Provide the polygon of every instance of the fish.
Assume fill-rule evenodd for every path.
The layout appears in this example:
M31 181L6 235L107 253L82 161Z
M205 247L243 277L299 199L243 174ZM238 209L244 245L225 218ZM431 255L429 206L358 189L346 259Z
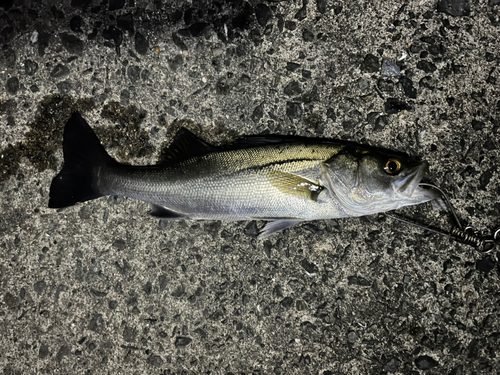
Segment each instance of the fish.
M421 204L438 198L436 191L426 188L421 182L428 169L428 162L417 161L399 153L343 141L278 135L247 136L225 146L212 146L184 128L180 128L156 165L136 166L119 163L109 155L90 126L76 111L66 123L63 138L64 165L51 182L48 206L52 208L62 208L106 196L123 196L150 203L152 217L167 220L213 220L236 221L262 220L269 222L260 230L259 239L306 221L364 216L398 209L405 206Z

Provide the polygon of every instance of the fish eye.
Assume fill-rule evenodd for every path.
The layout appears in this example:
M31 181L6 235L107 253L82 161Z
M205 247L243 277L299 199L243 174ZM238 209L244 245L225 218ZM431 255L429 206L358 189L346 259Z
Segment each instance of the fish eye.
M389 174L394 174L398 173L401 169L401 163L399 160L395 159L388 159L384 167L384 171Z

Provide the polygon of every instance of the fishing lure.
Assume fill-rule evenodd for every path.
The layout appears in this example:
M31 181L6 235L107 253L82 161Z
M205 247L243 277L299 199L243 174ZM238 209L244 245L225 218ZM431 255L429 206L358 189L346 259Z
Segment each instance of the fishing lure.
M447 207L447 208L453 219L453 226L450 231L445 231L441 229L433 227L429 225L422 224L410 219L394 214L384 213L388 217L397 220L401 222L415 226L427 231L444 236L461 243L474 247L483 252L492 252L496 246L500 244L500 227L495 228L490 235L486 235L471 226L464 226L458 217L450 201L444 191L437 186L427 183L420 183L421 186L426 186L439 192Z

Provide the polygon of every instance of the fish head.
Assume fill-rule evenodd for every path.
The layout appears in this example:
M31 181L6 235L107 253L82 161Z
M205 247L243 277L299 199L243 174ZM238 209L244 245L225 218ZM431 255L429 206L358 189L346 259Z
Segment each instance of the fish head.
M428 163L415 161L408 157L381 152L361 149L356 149L338 154L324 163L323 174L325 185L332 196L342 205L342 209L350 216L360 216L384 212L400 208L404 206L419 204L438 198L438 192L422 187L420 183L428 169Z

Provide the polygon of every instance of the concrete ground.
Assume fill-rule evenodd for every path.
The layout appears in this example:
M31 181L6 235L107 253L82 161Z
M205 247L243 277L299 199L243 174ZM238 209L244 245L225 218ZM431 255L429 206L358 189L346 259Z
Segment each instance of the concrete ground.
M4 374L459 374L497 374L500 367L499 278L498 249L486 252L379 216L307 223L257 242L256 235L263 222L161 222L148 216L148 204L120 197L103 198L60 211L47 208L50 182L62 165L62 129L71 112L78 109L96 131L108 151L122 162L152 165L175 131L183 125L212 144L225 144L244 134L289 134L344 139L405 152L430 163L429 180L446 190L462 221L489 235L500 222L499 142L500 124L500 9L499 0L349 1L192 1L76 0L56 1L5 0L0 7L0 367ZM448 229L450 216L427 205L402 212Z

